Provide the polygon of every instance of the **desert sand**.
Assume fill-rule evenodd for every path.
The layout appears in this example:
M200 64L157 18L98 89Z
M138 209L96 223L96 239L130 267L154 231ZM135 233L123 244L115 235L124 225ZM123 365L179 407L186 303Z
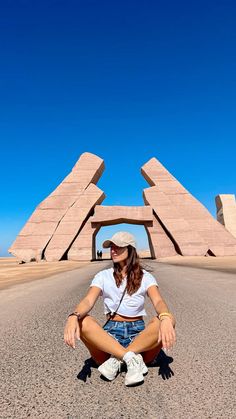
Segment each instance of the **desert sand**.
M192 267L202 269L208 269L231 273L236 273L236 256L213 257L191 256L185 256L185 257L178 255L179 256L169 257L158 259L158 262L174 265L179 265Z
M18 258L10 257L0 257L0 290L7 288L13 285L31 281L37 279L42 279L56 274L57 273L73 270L83 266L90 262L75 262L71 261L49 262L42 261L38 262L32 262L24 264L19 264Z
M46 278L61 272L64 272L80 268L91 262L87 261L81 262L73 261L48 262L44 261L20 264L16 258L12 257L2 257L0 260L0 290L8 288L13 285L16 285L21 283L33 281L33 280ZM236 256L214 257L204 257L200 256L192 257L175 256L173 257L168 257L155 260L158 262L173 265L177 265L193 267L201 269L208 269L231 273L236 273ZM143 250L139 252L140 258L149 258L150 254L149 250ZM103 260L109 260L111 255L107 252L103 252ZM102 261L96 261L92 263L99 263Z

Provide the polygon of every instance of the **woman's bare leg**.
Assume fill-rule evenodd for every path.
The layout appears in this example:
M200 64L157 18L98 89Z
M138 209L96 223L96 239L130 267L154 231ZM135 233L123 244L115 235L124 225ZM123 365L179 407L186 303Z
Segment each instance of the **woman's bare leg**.
M139 333L131 343L127 349L136 353L142 353L143 357L145 363L149 363L157 356L160 351L162 347L162 342L159 338L160 321L157 317L153 317L143 331Z
M79 320L81 340L85 343L86 341L86 345L89 349L89 347L94 348L100 352L97 354L102 356L101 352L109 354L114 356L119 359L122 359L125 354L128 350L125 348L104 330L93 317L87 315L83 319Z
M108 353L100 350L90 344L81 336L81 340L87 348L89 351L91 356L98 366L99 365L100 365L107 360L110 356Z
M152 354L154 354L153 358L155 357L156 353L160 351L162 345L161 341L158 340L159 334L160 321L157 317L153 317L143 331L138 334L128 347L127 349L136 353L144 353L148 351L151 354L145 358L148 359L151 355Z

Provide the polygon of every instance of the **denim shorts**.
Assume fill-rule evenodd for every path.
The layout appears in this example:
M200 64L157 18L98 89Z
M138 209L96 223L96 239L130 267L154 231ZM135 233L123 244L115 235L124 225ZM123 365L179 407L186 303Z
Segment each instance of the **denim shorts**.
M105 331L119 342L123 347L127 347L139 333L143 330L144 330L145 326L144 320L128 321L115 321L111 320L103 327Z

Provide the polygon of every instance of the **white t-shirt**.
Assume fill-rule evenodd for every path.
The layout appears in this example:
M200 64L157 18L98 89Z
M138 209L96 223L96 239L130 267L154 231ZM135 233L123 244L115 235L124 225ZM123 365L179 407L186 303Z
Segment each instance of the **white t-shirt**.
M114 271L112 267L101 271L97 273L92 281L90 286L95 286L101 289L101 295L103 296L104 304L104 313L106 314L111 312L115 312L118 306L127 282L126 276L119 287L117 287L113 274ZM117 313L124 316L131 317L142 316L147 314L144 308L144 304L145 298L147 291L150 286L154 285L158 286L157 282L153 275L143 269L144 274L139 289L135 293L130 296L126 292Z

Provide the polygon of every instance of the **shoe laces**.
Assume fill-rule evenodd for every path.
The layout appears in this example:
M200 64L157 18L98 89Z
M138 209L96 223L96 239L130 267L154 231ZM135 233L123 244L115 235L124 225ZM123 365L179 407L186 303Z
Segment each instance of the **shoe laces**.
M121 369L121 360L120 362L117 358L113 357L110 357L109 362L110 365L114 368L118 368L119 372Z
M140 361L139 358L138 358L134 356L127 362L127 367L130 368L135 368L140 365Z

